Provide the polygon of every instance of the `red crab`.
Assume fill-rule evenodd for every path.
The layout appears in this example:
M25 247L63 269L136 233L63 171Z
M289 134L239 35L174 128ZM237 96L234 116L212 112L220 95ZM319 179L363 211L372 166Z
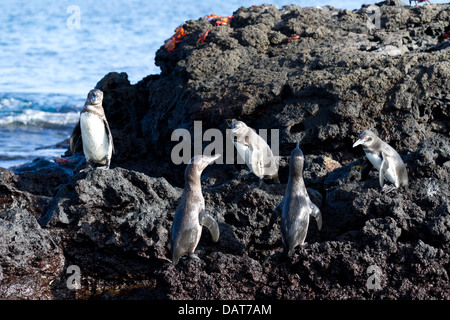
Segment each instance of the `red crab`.
M165 41L164 47L168 52L172 52L175 50L176 44L181 43L186 35L188 35L189 34L185 32L183 27L180 24L175 30L175 34L170 38Z
M450 39L450 34L445 34L444 37L445 40Z
M419 2L419 3L427 1L425 2L427 2L431 5L433 4L428 0L411 0L409 1L410 3L410 7L412 2L413 1L415 1L417 7L417 3Z
M211 30L208 30L204 32L199 35L198 42L201 43L206 43L206 38L208 35L210 31Z
M300 38L300 35L298 34L294 34L292 35L290 36L292 37L288 37L288 42L290 42L292 40L296 40Z
M210 20L214 19L218 19L215 24L215 26L223 25L227 25L227 24L231 23L233 16L230 16L224 17L214 14L210 14L212 15L208 15L204 16L204 18Z
M175 39L170 38L165 41L164 48L169 52L173 52L175 49L177 43Z
M213 14L209 15L205 15L204 18L209 20L221 18L223 16L215 15L217 14Z
M228 17L223 17L218 20L215 24L216 26L221 25L227 25L232 22L231 21L233 17L234 16L226 16Z
M57 163L69 163L73 161L73 160L66 159L60 158L56 158L53 160Z

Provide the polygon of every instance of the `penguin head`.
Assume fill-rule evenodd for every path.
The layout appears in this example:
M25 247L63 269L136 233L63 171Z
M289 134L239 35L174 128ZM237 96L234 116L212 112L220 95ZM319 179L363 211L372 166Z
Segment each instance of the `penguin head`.
M363 130L359 135L358 140L353 144L353 148L359 145L361 145L365 147L369 147L373 145L376 141L377 136L376 135L375 133L370 130Z
M101 104L103 99L103 93L102 91L97 89L92 89L88 94L87 99L89 103L90 104L92 105Z
M248 127L244 122L240 121L236 121L232 123L231 127L231 131L234 136L239 136L247 132Z
M296 147L291 153L290 161L289 165L290 171L293 170L293 172L301 174L303 170L304 160L304 155L302 151L299 147L299 143L297 143Z
M200 176L202 172L206 167L217 159L222 156L219 154L217 155L212 156L200 155L194 156L189 162L187 166L185 171L185 175L186 177L194 175L195 176Z

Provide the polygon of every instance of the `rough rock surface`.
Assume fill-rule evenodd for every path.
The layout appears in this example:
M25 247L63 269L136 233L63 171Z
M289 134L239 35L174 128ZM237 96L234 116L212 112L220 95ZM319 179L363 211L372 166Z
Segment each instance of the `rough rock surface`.
M131 86L125 73L109 73L96 85L105 92L104 107L113 134L116 151L111 170L80 173L83 157L79 152L66 164L45 163L40 160L14 171L0 170L0 254L0 298L59 299L138 299L142 298L201 299L450 299L450 92L450 41L444 38L450 31L450 5L410 7L399 1L379 2L379 19L374 17L373 6L351 11L331 7L307 8L291 5L280 9L270 5L237 9L229 25L215 26L215 20L200 19L188 21L183 25L187 34L172 53L162 48L157 52L156 61L163 71ZM202 120L202 131L216 127L224 133L233 119L239 119L256 129L280 129L280 183L257 188L257 181L243 165L217 164L209 166L203 173L202 182L207 210L218 220L221 236L216 244L205 231L197 249L200 260L182 260L175 268L170 262L170 236L173 216L184 186L184 164L176 165L170 160L171 150L179 141L171 141L172 132L179 127L193 132L194 121ZM324 224L320 233L314 223L310 224L305 246L288 259L282 252L279 217L272 210L283 197L287 180L289 155L298 140L305 156L304 179L312 199L321 209ZM410 187L385 194L381 192L375 169L365 181L360 174L363 150L351 147L359 132L371 128L399 152L407 165ZM81 290L67 288L67 267L75 264L81 269ZM379 274L379 288L371 288L374 267ZM197 42L199 35L208 30L206 43ZM31 285L30 272L40 280Z

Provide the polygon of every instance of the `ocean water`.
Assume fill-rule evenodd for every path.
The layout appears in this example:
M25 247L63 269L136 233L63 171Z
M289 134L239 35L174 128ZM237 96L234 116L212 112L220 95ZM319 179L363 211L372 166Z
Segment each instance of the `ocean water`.
M212 0L164 1L142 0L121 1L117 0L101 1L84 0L74 1L58 1L0 0L0 167L9 168L31 161L38 157L53 159L63 154L68 146L60 143L69 138L87 94L105 74L112 71L126 72L132 84L151 74L159 74L160 70L154 63L155 53L167 38L171 37L175 28L187 20L200 18L208 14L230 15L241 6L259 5L270 2L280 8L293 3L302 6L320 6L330 4L337 8L358 9L363 3L372 4L379 1L346 0L342 1L254 1L238 0L220 1Z

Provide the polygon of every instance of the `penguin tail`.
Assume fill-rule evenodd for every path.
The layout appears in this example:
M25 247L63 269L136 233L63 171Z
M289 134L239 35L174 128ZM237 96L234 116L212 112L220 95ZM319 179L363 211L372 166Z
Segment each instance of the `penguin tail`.
M177 252L175 251L177 250L174 250L172 256L172 263L174 266L178 264L179 260L181 257L181 255Z
M293 247L289 245L284 245L283 248L283 254L287 257L289 258L293 256L294 252L294 247Z

